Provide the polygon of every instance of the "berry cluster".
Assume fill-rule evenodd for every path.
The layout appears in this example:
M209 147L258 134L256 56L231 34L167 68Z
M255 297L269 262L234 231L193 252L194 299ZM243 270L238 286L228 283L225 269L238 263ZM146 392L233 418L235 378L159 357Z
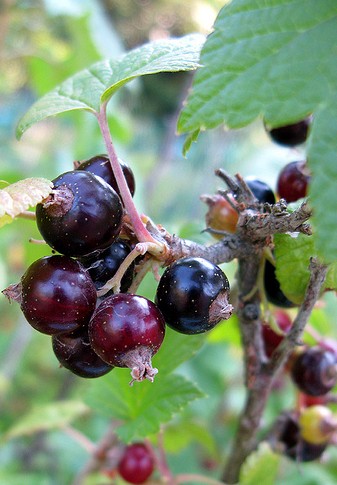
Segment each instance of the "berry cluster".
M34 262L26 271L18 284L12 285L3 291L6 296L19 302L24 316L33 328L52 337L52 347L55 355L62 366L79 376L89 378L98 377L107 373L115 367L127 367L131 369L132 381L141 381L146 378L152 381L157 371L151 364L152 356L159 350L165 335L165 324L181 333L195 334L211 330L220 320L229 318L233 308L228 304L229 284L226 276L218 266L202 258L183 258L176 261L167 268L159 282L155 303L144 297L128 291L132 285L137 269L134 258L120 277L118 294L108 289L103 296L97 297L97 292L113 279L124 261L131 253L136 242L124 223L125 210L109 160L105 155L99 155L80 164L76 163L74 170L65 173L54 179L52 193L36 209L36 219L38 227L46 243L59 254L44 257ZM131 194L135 193L135 180L131 170L125 163L120 163Z

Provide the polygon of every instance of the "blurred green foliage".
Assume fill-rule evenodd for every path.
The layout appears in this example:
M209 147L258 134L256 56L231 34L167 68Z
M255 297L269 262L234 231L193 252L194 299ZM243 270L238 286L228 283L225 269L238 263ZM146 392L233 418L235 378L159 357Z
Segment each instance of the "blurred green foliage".
M192 0L184 2L165 0L79 1L3 0L0 10L0 180L11 183L26 177L40 176L52 179L64 171L71 170L73 161L88 158L105 150L96 121L84 113L68 114L37 124L18 142L14 136L16 123L33 101L70 75L99 59L116 56L125 50L157 37L168 35L180 35L194 31L208 33L218 10L225 2L216 0ZM203 243L211 243L211 237L203 232L205 208L199 198L201 193L212 193L223 186L214 176L214 168L222 167L234 174L257 175L274 187L278 169L294 155L285 148L276 147L269 141L260 122L236 132L226 132L221 128L201 135L198 144L193 146L187 160L182 157L183 139L175 134L176 119L190 82L191 74L163 74L150 76L123 89L111 105L109 113L110 128L119 154L132 166L137 182L135 201L139 209L172 232ZM241 353L237 323L234 316L229 322L219 325L208 337L208 343L192 358L179 368L179 372L193 381L208 396L194 402L170 422L164 436L170 466L175 473L201 473L217 476L235 429L237 416L244 399ZM0 301L0 403L1 411L0 432L3 436L22 416L40 406L63 400L83 400L91 384L60 368L52 352L49 337L33 332L24 320L17 305L10 305L2 295ZM88 459L88 454L64 428L16 438L0 445L0 485L63 485L72 481ZM39 239L40 235L32 221L19 219L1 229L0 248L0 289L18 281L28 265L38 258L51 253L46 245L29 243L30 238ZM336 451L331 448L324 468L316 464L303 465L299 474L297 465L283 459L278 483L293 485L332 484L337 472ZM269 425L281 410L294 405L294 390L286 375L278 382L266 412L264 426ZM311 320L312 326L328 336L337 338L335 327L336 300L327 295L325 307L315 310ZM107 418L102 414L93 412L76 419L73 426L94 442L98 441L107 428ZM140 289L145 296L154 297L155 279L148 274ZM235 264L224 266L234 286ZM95 483L112 483L101 474Z

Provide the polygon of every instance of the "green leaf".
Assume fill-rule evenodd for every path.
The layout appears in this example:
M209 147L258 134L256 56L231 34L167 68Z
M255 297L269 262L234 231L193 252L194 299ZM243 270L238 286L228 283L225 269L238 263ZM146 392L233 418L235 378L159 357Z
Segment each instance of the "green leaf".
M54 403L35 407L29 412L16 422L14 426L4 435L4 439L12 439L20 436L33 434L37 432L60 428L68 424L77 418L89 412L89 409L82 401L60 401Z
M167 453L174 453L176 454L180 452L192 442L196 442L201 445L206 452L211 456L215 458L218 453L217 450L217 446L215 438L210 432L205 422L197 422L194 420L188 419L188 421L179 421L170 425L165 428L164 439L164 447Z
M259 117L263 117L267 125L275 127L298 121L312 113L314 117L314 126L309 139L310 146L308 156L310 167L314 174L312 184L311 193L317 231L317 247L325 260L331 262L337 254L337 192L334 188L337 180L337 165L335 144L336 132L336 94L337 76L335 52L335 41L337 4L335 0L318 1L314 0L233 0L221 10L214 26L214 31L207 39L201 53L200 61L202 66L196 74L190 95L178 121L178 131L194 133L198 130L213 128L223 123L230 128L244 127Z
M301 304L303 300L306 288L308 284L310 275L309 268L310 258L317 256L317 251L315 247L315 239L299 233L296 238L285 234L278 234L274 236L275 248L276 270L276 275L282 290L289 299L297 304ZM333 264L329 265L327 276L323 288L326 289L337 289L337 261ZM291 278L288 277L291 273Z
M186 71L195 69L199 66L198 62L200 50L205 38L198 34L192 34L181 38L161 40L149 43L135 49L116 59L109 59L98 62L72 76L37 101L22 118L19 122L17 129L17 137L20 138L25 131L33 124L50 116L73 110L86 110L93 113L99 112L101 104L108 101L115 92L129 81L140 76L162 72Z
M240 485L254 485L258 484L269 485L274 485L278 471L280 459L280 456L274 453L266 442L262 442L257 451L251 454L244 463L240 475Z
M159 431L161 425L171 420L174 415L181 411L193 400L203 397L203 393L191 382L178 375L158 375L153 383L147 381L136 383L132 386L129 385L130 379L129 370L115 369L112 373L92 383L86 398L88 405L97 411L113 419L122 420L122 424L116 430L120 438L126 442L142 439Z

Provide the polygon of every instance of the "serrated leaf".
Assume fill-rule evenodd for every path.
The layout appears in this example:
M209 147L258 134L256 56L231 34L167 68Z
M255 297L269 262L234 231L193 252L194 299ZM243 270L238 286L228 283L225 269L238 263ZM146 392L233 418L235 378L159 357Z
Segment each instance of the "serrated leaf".
M33 434L40 431L45 431L60 428L68 424L77 418L89 412L89 408L81 401L61 401L41 406L36 406L29 412L16 422L14 426L4 435L4 439L12 439L20 436Z
M200 129L198 129L187 135L183 147L183 156L186 156L191 147L193 143L197 141L198 138L200 133Z
M240 477L240 485L254 485L258 484L269 485L274 485L276 477L278 472L280 460L280 455L274 454L267 442L262 442L259 446L258 450L250 455L244 463L241 470Z
M85 401L94 409L110 418L119 420L123 422L116 430L121 439L126 442L142 439L159 431L161 424L168 422L177 413L184 409L188 403L195 399L203 397L203 393L191 382L178 375L158 375L153 383L147 381L136 383L131 387L129 384L130 380L129 370L115 369L112 373L92 383Z
M276 276L281 285L281 289L290 300L298 304L302 303L307 285L308 285L310 274L309 268L310 258L317 256L317 251L315 247L315 242L314 238L299 234L295 238L285 234L278 234L274 236L275 248L276 270ZM327 276L323 288L326 289L337 289L337 261L333 264L329 265Z
M192 70L198 67L200 49L204 41L204 36L197 34L192 34L179 38L162 40L149 43L134 49L116 59L110 59L98 62L79 72L66 80L35 103L23 117L20 121L17 128L17 137L20 138L25 131L33 124L45 118L71 110L86 110L93 113L99 112L101 104L108 101L113 94L126 83L139 76L161 72L171 72Z
M52 182L43 178L26 178L28 179L21 180L6 187L0 190L0 227L12 221L15 217L29 208L34 206L48 196L52 188Z

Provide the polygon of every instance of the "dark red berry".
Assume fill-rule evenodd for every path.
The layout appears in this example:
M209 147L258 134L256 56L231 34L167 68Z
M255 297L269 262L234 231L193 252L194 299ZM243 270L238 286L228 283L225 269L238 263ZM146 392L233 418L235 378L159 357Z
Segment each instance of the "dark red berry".
M265 203L274 204L276 200L275 201L275 196L273 190L269 186L269 185L262 181L253 177L247 177L245 180L248 186L253 193L257 200L261 203Z
M293 361L291 369L291 376L294 382L303 393L313 396L321 396L327 394L337 383L337 357L335 353L317 346L306 349L299 353L295 360Z
M268 301L274 305L279 307L286 308L291 308L297 306L287 298L281 289L280 284L276 277L275 266L266 259L265 265L264 274L264 284L265 294Z
M158 285L156 296L156 302L164 317L167 324L176 331L186 334L197 334L210 330L223 319L227 319L231 316L233 308L228 302L229 290L229 283L225 274L218 266L203 258L186 257L178 260L165 270Z
M298 421L298 417L293 413L290 412L283 424L283 428L280 434L280 441L284 447L284 454L293 460L300 462L308 462L313 461L321 457L326 448L326 444L315 445L307 442L301 438L300 431L300 427Z
M132 484L144 484L153 472L155 463L153 455L150 449L144 443L135 443L126 447L120 460L117 468L120 475L124 480Z
M130 247L127 243L120 239L114 242L110 247L101 252L81 258L81 262L87 269L94 283L97 290L103 287L106 282L113 277L126 257L131 251ZM121 283L120 291L125 293L133 281L135 263L133 262L124 274ZM109 296L108 292L105 296Z
M97 298L96 289L89 275L81 263L66 256L55 255L42 258L34 262L27 270L21 279L20 285L16 285L17 298L7 290L3 291L8 296L19 301L23 312L28 322L37 330L49 335L71 332L88 323L94 311Z
M119 293L108 297L98 306L89 324L89 335L91 344L95 352L106 362L117 367L128 367L132 370L131 374L134 380L142 381L146 378L152 381L157 370L152 368L151 359L161 346L165 333L165 324L162 314L154 303L144 297L132 294Z
M54 335L52 338L52 345L53 351L61 366L69 370L76 375L85 378L95 378L106 374L114 368L102 360L93 350L89 341L88 330L86 327L75 332L59 335Z
M264 324L262 328L262 334L265 347L266 356L270 357L274 351L285 337L280 333L276 333L268 324ZM292 323L291 319L287 313L281 310L276 310L273 315L275 319L276 323L280 330L286 334L290 330Z
M36 212L37 225L45 241L54 249L62 254L70 256L82 256L97 250L104 249L110 245L117 237L120 231L123 213L123 208L119 197L112 187L101 178L97 177L89 172L76 170L67 172L56 178L53 182L54 189L52 193L44 202L37 205Z
M78 169L90 172L101 177L120 195L120 192L114 175L112 169L108 155L102 154L93 157L81 163L78 167ZM126 163L119 159L120 164L125 178L131 194L133 196L135 192L135 180L134 175L130 167Z
M287 164L281 171L278 177L277 184L277 192L279 197L286 200L287 203L294 202L306 196L310 180L310 176L305 161L295 161Z
M292 147L301 144L305 142L307 138L309 129L311 122L311 117L292 124L267 130L269 134L273 141L279 144Z

